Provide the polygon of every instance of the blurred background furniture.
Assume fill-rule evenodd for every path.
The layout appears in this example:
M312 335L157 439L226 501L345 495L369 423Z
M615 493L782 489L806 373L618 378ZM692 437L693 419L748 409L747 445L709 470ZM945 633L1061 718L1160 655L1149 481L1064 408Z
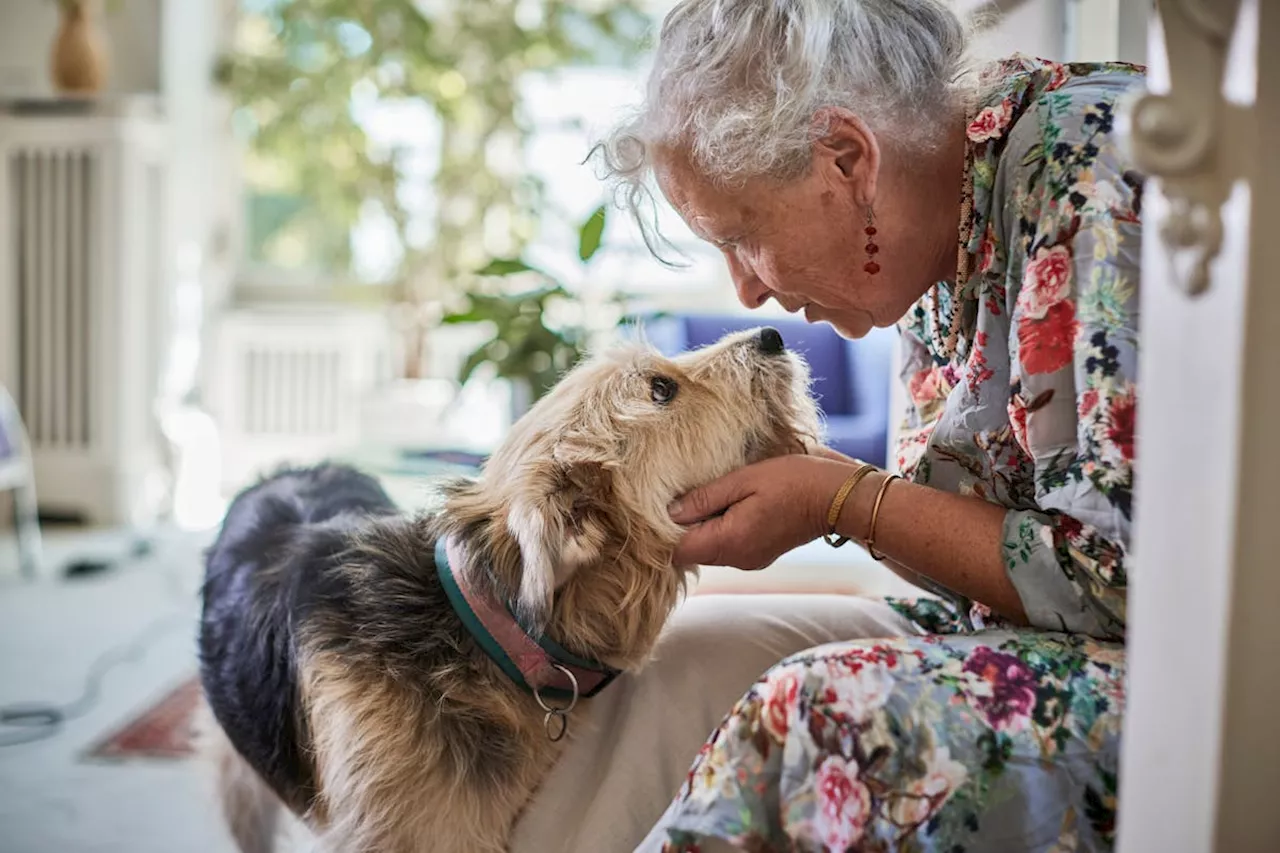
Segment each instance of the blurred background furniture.
M875 329L863 339L853 341L842 338L827 324L811 324L798 319L727 314L681 314L658 317L643 322L644 335L658 350L669 356L710 344L727 333L765 325L774 326L781 334L788 348L805 356L813 375L813 390L824 417L827 444L842 453L883 467L886 462L890 421L889 410L891 367L897 335L893 329Z
M0 378L11 390L26 427L43 517L103 524L149 524L161 513L165 472L160 429L153 411L168 350L173 276L164 203L167 161L166 124L150 98L140 97L100 101L30 100L0 105Z
M25 431L15 404L4 387L0 384L0 491L11 491L13 495L14 518L20 567L24 577L33 578L39 574L41 559L41 540L37 511L33 465Z
M367 397L387 384L391 371L391 329L384 311L298 303L228 308L213 323L206 402L217 423L222 455L221 481L225 491L233 492L282 463L310 464L360 442L362 405Z

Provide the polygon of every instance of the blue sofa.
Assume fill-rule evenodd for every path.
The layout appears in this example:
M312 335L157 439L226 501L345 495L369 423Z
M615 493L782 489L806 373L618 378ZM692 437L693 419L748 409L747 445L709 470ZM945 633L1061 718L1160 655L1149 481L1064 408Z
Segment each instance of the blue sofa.
M803 354L812 369L814 392L824 416L827 444L840 452L881 466L885 466L890 423L889 400L893 348L898 340L894 329L877 329L863 339L849 342L825 324L812 324L796 319L733 315L689 314L664 316L643 321L644 336L660 351L669 356L715 342L726 333L768 324L779 330L788 348Z

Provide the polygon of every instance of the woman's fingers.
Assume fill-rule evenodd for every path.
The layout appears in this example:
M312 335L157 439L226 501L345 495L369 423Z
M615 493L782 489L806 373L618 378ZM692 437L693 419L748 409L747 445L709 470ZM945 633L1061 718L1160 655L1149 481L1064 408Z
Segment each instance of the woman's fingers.
M679 524L687 525L702 521L721 514L730 506L752 493L753 470L750 466L724 476L679 498L667 508L672 520Z
M673 555L673 564L680 566L705 565L728 565L727 557L724 553L724 545L732 536L726 516L716 516L689 528L682 537Z

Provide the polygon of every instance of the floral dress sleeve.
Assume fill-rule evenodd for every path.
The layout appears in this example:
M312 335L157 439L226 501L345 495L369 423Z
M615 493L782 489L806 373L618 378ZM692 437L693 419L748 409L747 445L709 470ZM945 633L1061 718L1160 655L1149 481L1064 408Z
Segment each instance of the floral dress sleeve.
M1004 524L1004 552L1008 572L1033 626L1105 637L1123 636L1133 478L1139 267L1141 258L1140 181L1132 174L1112 130L1114 102L1104 97L1074 98L1069 85L1040 102L1038 127L1030 125L1023 141L1015 130L1004 158L1019 158L1003 178L1009 181L1001 226L1010 252L1007 303L1010 319L1009 347L1011 391L1008 413L1015 437L1034 464L1035 509L1011 509Z

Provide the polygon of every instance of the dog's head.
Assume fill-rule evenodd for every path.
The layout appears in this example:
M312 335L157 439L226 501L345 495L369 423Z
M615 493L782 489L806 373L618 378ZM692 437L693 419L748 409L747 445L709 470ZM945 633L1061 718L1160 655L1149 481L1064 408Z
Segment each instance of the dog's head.
M808 391L809 373L802 359L786 349L778 331L766 328L730 335L714 345L669 359L640 344L605 351L579 365L517 422L477 482L452 489L445 512L450 527L483 555L501 593L515 603L518 618L531 630L560 626L561 642L626 666L633 655L644 655L683 586L684 572L670 565L671 552L682 531L668 516L667 505L676 497L748 463L784 453L803 452L818 438L818 413Z

